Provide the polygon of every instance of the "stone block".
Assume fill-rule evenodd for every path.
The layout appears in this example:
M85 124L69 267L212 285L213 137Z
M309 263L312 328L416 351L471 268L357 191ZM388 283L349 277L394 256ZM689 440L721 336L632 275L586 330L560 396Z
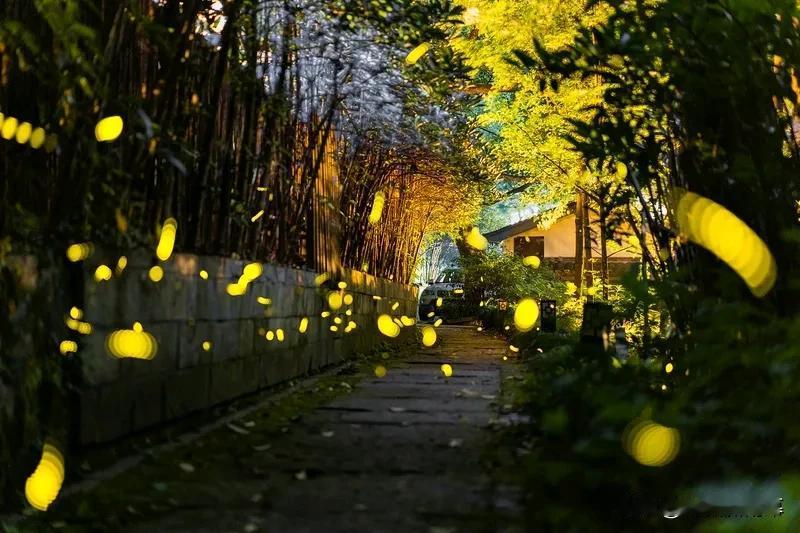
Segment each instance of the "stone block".
M200 410L210 406L210 365L186 369L167 377L164 382L164 420L176 419L194 411Z
M120 376L120 361L106 351L105 342L108 335L113 330L109 328L95 327L91 335L81 337L79 350L76 355L80 360L84 382L89 385L99 385L117 380Z
M133 396L130 383L122 382L117 382L82 391L80 395L80 439L83 444L107 442L128 434L132 431Z
M211 371L210 380L210 401L212 405L230 400L257 390L260 384L259 373L259 358L255 357L236 359L216 363L210 367Z
M133 403L131 427L134 432L161 423L164 419L164 405L163 380L162 376L150 376L134 382L131 392Z
M189 321L179 324L178 368L183 369L208 364L212 361L212 352L219 343L215 335L215 322L204 320L198 321ZM203 347L203 343L207 341L211 343L211 350L207 351Z

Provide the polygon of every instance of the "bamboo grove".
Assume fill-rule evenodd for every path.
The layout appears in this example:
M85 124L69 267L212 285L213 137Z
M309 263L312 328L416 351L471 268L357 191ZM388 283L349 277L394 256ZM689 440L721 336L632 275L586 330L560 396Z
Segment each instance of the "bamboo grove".
M0 112L45 128L51 140L48 150L35 151L8 141L0 145L3 206L15 206L0 215L0 232L20 252L85 239L120 248L151 244L158 222L172 216L178 221L178 249L189 252L236 256L318 269L313 251L321 235L337 231L344 266L359 268L408 283L423 234L447 211L426 208L425 202L449 202L470 192L468 184L448 168L442 157L426 147L425 133L407 119L409 105L436 107L437 87L452 80L452 58L433 56L424 67L409 68L401 61L415 42L442 37L435 23L452 15L448 2L377 2L367 3L256 0L167 2L148 0L10 0L0 10ZM112 147L96 143L91 132L98 119L112 114L125 117L125 136ZM363 222L376 191L386 189L389 201L381 224L373 228ZM408 165L410 149L421 167L438 160L436 173L416 172ZM338 180L342 190L328 198L321 194L320 180ZM320 205L328 208L326 217L313 216ZM425 93L414 88L417 82L425 83Z

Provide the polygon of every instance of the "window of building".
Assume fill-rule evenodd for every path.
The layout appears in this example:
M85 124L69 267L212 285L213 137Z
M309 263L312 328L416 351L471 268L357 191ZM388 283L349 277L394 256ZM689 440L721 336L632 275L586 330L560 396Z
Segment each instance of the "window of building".
M536 256L544 260L544 237L540 236L526 237L514 237L514 254L523 257Z

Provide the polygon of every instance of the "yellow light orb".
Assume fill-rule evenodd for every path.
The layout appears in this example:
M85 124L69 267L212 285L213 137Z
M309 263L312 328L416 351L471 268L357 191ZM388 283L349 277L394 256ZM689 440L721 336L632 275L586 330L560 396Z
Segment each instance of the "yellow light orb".
M26 481L25 488L26 499L31 506L40 511L45 511L56 498L62 486L65 472L63 455L53 444L45 443L40 460L36 468Z
M368 217L368 222L373 225L379 221L381 217L385 202L385 197L384 193L380 191L376 193L370 213Z
M15 138L17 143L22 144L26 144L30 140L32 133L32 125L28 122L24 122L19 125L17 129Z
M18 120L13 117L8 117L4 121L0 130L0 135L3 139L7 140L11 140L14 136L16 132L18 125Z
M674 368L673 364L671 363L667 363L665 367L665 372L668 374L672 372Z
M376 377L381 378L385 377L387 373L387 369L383 366L379 365L375 367L374 372L374 373Z
M240 283L245 280L248 283L253 281L261 275L263 271L263 266L259 263L248 263L243 269L243 273L240 279Z
M279 328L276 331L276 338L279 342L283 342L285 338L285 337L283 329Z
M148 276L150 280L156 283L160 282L163 279L164 273L163 269L157 265L150 268L148 272Z
M209 341L205 341L202 343L202 347L204 351L210 351L212 347L212 343Z
M270 298L261 296L259 296L258 298L257 296L257 301L259 304L266 305L271 305L272 302Z
M159 260L166 261L172 254L175 242L177 229L177 221L172 218L168 218L162 226L156 251L156 254Z
M343 304L343 298L341 294L337 292L329 292L327 300L328 305L331 310L335 311L341 308Z
M422 331L422 342L424 346L429 347L433 346L436 342L437 338L436 330L430 326L425 326Z
M409 65L414 65L427 53L430 48L431 44L426 42L419 45L412 50L406 57L406 63Z
M94 278L97 282L110 280L112 276L112 272L111 268L104 264L100 264L96 269L94 274Z
M111 142L117 139L122 133L124 124L123 119L119 116L111 116L101 120L96 124L95 131L95 137L98 142Z
M627 428L623 435L623 447L636 461L645 466L658 467L668 464L677 456L680 446L680 434L676 429L667 427L656 423L650 420L641 420L633 423Z
M509 345L509 348L511 351L516 353L519 352L519 348L513 345Z
M141 324L136 323L132 329L128 330L117 330L108 335L106 339L106 346L109 353L118 358L131 358L149 360L156 356L158 344L155 338L150 334L141 330Z
M443 319L440 318L436 320L433 325L434 327L438 327L443 323Z
M443 299L442 297L438 297L436 300L436 305L437 307L441 307L443 303Z
M338 316L334 318L334 323L337 324L341 324L342 322L342 321L341 317Z
M209 276L208 272L205 270L200 270L199 273L200 278L204 280L207 280Z
M378 317L377 321L377 325L380 332L384 335L388 337L393 338L397 337L400 333L400 327L392 319L392 317L387 314L383 314Z
M265 337L267 341L272 341L275 337L275 333L272 331L270 330L266 332Z
M44 129L40 127L36 127L31 134L29 142L32 148L37 149L41 147L44 143L46 139L46 133Z
M123 272L126 267L127 267L128 261L126 256L120 256L118 259L115 270L118 275Z
M60 352L64 355L71 353L75 353L77 350L77 342L69 340L65 340L60 343L59 348Z
M93 249L89 243L77 243L69 246L66 251L66 256L70 262L76 262L84 260L90 256Z
M533 329L539 317L539 305L533 298L525 298L520 301L517 306L514 313L514 323L517 329L522 332L526 332Z
M525 266L529 266L535 269L540 267L539 266L541 265L541 261L539 257L534 255L535 256L528 256L523 259L523 263Z
M400 320L403 326L413 326L415 323L415 319L411 318L407 316L404 315L400 317Z
M77 307L73 306L70 310L69 313L70 317L74 319L79 320L84 317L83 316L83 311Z
M300 322L298 329L299 333L304 333L307 331L309 320L307 317L303 317Z
M245 294L246 290L246 284L237 282L235 283L229 283L226 287L226 291L228 295L233 296L241 296Z
M451 366L451 365L445 363L441 365L440 369L443 375L448 378L452 376L453 374L453 370Z
M345 305L352 305L354 298L352 294L345 294L343 298L343 301Z
M465 235L465 240L466 244L475 249L481 251L486 249L488 245L488 240L482 235L477 227L473 227L470 232Z

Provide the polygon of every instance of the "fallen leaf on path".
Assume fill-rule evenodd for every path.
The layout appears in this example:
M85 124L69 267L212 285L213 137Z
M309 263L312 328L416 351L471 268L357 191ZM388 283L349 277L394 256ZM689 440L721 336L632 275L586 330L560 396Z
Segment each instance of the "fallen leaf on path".
M259 452L268 450L272 446L269 444L264 444L260 445L255 445L253 446L253 450Z
M454 438L452 439L451 439L448 445L450 448L454 448L461 447L463 443L463 439Z
M484 399L488 400L492 400L496 399L496 395L492 395L486 394L485 395L481 395L481 398Z
M304 470L297 472L295 475L295 479L301 481L305 481L307 478L307 474L305 470Z
M254 427L256 425L254 421L248 421L244 423L244 425L245 427L250 428Z
M460 389L459 393L457 394L466 397L476 397L480 396L480 393L469 389Z
M250 433L249 431L239 426L232 423L227 423L226 425L228 428L236 433L243 435L246 435Z
M195 467L192 464L184 462L180 462L182 463L179 463L179 466L184 472L191 473L195 471Z
M406 412L406 408L400 407L389 407L389 411L396 413Z
M333 431L323 431L322 434L323 437L329 438L335 435Z

